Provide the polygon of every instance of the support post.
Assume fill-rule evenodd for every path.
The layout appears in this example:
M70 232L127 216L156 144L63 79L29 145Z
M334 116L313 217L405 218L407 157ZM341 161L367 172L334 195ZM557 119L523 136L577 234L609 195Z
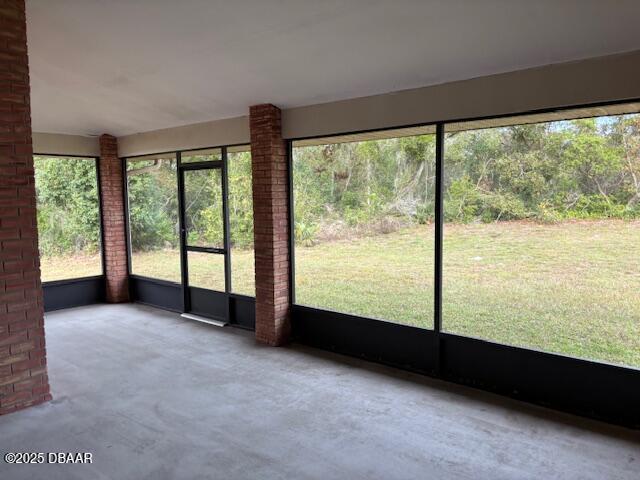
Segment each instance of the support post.
M117 144L117 139L109 134L100 136L100 159L99 164L102 219L104 244L103 249L105 272L106 293L105 297L108 303L120 303L129 301L127 250L124 201L124 180L121 161L118 157Z
M250 107L251 152L252 156L254 226L256 297L256 338L258 342L274 346L282 345L289 340L290 333L289 236L288 174L286 145L281 133L281 111L272 104L263 104Z
M0 0L0 374L0 415L18 410L50 400L50 396L46 362L43 298L41 282L36 215L36 198L30 113L30 91L26 28L25 5L23 0Z

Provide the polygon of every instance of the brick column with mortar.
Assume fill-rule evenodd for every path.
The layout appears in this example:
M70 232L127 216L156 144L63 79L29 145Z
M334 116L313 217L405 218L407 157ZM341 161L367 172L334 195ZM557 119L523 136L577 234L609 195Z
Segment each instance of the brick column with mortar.
M286 145L281 133L281 111L270 103L250 107L250 124L253 184L255 265L256 299L256 338L259 342L274 346L282 345L288 341L290 334L290 297L289 274L290 255L289 248L289 226L288 177Z
M125 217L123 173L121 160L118 156L117 139L110 135L105 134L100 137L100 154L99 167L104 246L106 294L106 301L110 303L129 302Z
M41 282L36 216L36 201L30 111L30 92L25 11L24 0L0 0L0 414L5 414L50 400L46 361L43 298Z

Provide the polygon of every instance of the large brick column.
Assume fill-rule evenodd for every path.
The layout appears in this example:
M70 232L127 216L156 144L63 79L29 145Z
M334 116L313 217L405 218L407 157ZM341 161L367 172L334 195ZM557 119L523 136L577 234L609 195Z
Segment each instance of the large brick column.
M36 199L33 167L30 110L30 94L24 0L0 0L0 415L50 400L46 365L43 299L40 276L36 216Z
M122 164L118 157L117 144L117 139L109 134L100 136L100 156L99 167L104 246L106 289L106 300L111 304L129 301L128 284L126 233L125 225L124 192Z
M287 342L290 332L289 309L290 302L289 279L288 195L287 190L288 180L286 147L281 134L281 111L270 103L250 107L250 118L253 188L255 259L256 300L256 340L271 345L281 345Z

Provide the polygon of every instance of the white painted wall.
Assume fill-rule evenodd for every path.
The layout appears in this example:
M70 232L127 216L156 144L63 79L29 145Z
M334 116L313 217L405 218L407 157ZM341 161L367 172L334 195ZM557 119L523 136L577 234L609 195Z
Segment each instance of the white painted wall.
M33 146L33 150L35 154L49 154L87 156L99 156L100 151L99 146L99 141L97 137L91 137L76 135L71 135L44 133L34 132L32 136Z
M399 92L286 110L283 113L283 135L287 138L294 138L451 120L507 114L574 105L640 98L640 50L632 53L602 57L581 61L546 66Z

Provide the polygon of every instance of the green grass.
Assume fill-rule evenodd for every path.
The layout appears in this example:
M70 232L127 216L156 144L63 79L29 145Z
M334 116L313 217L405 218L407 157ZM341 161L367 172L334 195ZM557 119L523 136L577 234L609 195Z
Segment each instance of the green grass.
M77 254L72 256L51 256L41 257L40 261L41 265L41 278L43 282L47 282L61 280L102 275L102 266L100 254Z
M132 260L132 273L143 276L161 279L181 283L180 259L178 250L161 250L148 252L134 252ZM188 257L189 281L192 286L217 290L224 290L224 264L222 255L193 252L189 252ZM232 292L251 296L255 296L254 261L253 250L243 249L244 250L233 249L231 254L232 270Z
M522 222L458 227L445 231L445 255L443 322L445 329L451 332L580 357L640 367L640 237L640 222L627 222L610 220L543 225Z
M640 222L608 221L541 224L522 222L445 226L443 327L445 331L504 343L597 360L640 367ZM389 234L348 241L337 241L296 248L296 302L302 304L428 328L432 327L433 297L433 226L420 226ZM179 265L177 251L137 253L134 259L134 272L150 276L179 280ZM232 254L234 291L253 295L253 255L251 251L236 250ZM192 281L203 286L221 286L223 270L204 258L191 261ZM57 262L58 268L77 269L79 264L68 261Z
M575 356L640 367L640 222L611 221L569 222L551 225L522 222L507 222L471 225L446 225L444 234L443 327L445 331L516 345ZM433 307L433 228L419 227L392 234L351 241L340 241L296 250L297 303L431 328Z

